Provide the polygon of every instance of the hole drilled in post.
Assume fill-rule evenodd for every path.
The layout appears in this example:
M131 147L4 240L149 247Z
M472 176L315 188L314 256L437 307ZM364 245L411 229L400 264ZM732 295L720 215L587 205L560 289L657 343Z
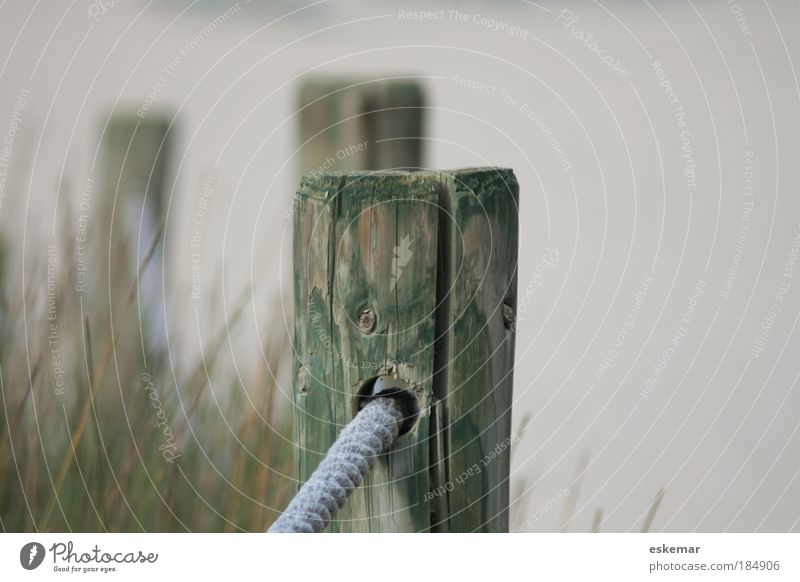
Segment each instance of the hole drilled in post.
M395 399L403 415L403 419L399 431L399 436L406 434L413 428L417 420L419 412L419 406L416 396L406 382L389 374L375 377L367 381L360 389L355 400L356 414L372 399L380 397L389 397Z

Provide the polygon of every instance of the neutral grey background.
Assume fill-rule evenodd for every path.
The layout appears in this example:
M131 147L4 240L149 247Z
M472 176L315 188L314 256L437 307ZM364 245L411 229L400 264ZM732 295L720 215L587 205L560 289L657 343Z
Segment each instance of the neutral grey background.
M534 531L588 531L599 508L602 531L639 530L657 493L665 491L651 529L670 531L797 531L800 517L800 462L797 319L800 272L786 262L800 228L800 90L794 65L800 55L800 6L795 2L474 2L441 5L376 2L241 2L235 13L202 38L164 82L152 111L176 116L176 154L166 249L169 299L185 343L196 348L252 279L258 290L233 359L244 370L258 349L256 329L286 335L290 320L290 203L297 176L295 100L298 77L309 72L377 78L408 74L423 79L430 103L426 163L435 168L480 165L513 166L521 183L520 307L515 384L515 428L530 420L513 455L513 527ZM55 185L63 176L79 189L88 176L107 114L139 108L173 57L232 3L121 1L93 20L88 1L67 3L7 1L0 4L0 136L5 137L20 89L31 91L11 156L24 171L6 185L0 223L19 243L16 253L53 233ZM191 300L190 230L204 177L211 172L218 183L203 230L201 299ZM455 9L468 18L420 22L401 17L400 10ZM759 356L750 354L784 282L789 284ZM480 15L516 25L522 32L512 37L481 24ZM641 392L662 357L669 359L646 399ZM746 152L752 152L752 198L745 193ZM497 88L483 91L461 87L454 75ZM657 71L664 73L677 101L671 104ZM601 61L609 54L628 75ZM645 297L636 299L637 289L651 277ZM679 127L674 108L685 111L685 127ZM692 302L696 303L688 322L680 322ZM60 205L79 203L77 192ZM223 298L208 306L220 287Z

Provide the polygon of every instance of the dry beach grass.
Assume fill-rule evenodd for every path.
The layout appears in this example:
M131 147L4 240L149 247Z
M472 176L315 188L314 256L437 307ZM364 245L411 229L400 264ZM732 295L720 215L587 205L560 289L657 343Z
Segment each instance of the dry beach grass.
M75 234L65 217L57 239L28 246L25 258L12 256L8 240L3 241L0 277L0 528L11 531L263 531L283 506L291 484L289 423L282 399L276 397L276 377L287 360L288 341L272 337L263 359L234 375L226 356L250 294L245 294L220 331L203 338L203 353L186 364L178 352L185 338L167 350L150 345L147 327L139 318L140 310L157 307L141 303L134 269L125 268L123 244L116 245L110 258L94 247L95 265L107 264L109 278L94 272L94 287L75 293ZM156 254L156 239L138 267L139 275ZM128 287L129 293L112 293L108 281Z

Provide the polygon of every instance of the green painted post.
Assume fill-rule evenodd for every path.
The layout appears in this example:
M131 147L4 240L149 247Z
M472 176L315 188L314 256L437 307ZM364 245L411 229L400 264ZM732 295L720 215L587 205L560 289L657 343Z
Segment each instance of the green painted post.
M357 394L366 382L380 374L393 373L413 388L421 410L414 428L378 460L366 480L332 524L331 531L508 531L508 487L516 283L518 186L511 170L487 168L437 172L313 173L303 177L296 201L294 232L295 297L294 342L295 357L294 432L298 483L308 478L342 428L355 415Z

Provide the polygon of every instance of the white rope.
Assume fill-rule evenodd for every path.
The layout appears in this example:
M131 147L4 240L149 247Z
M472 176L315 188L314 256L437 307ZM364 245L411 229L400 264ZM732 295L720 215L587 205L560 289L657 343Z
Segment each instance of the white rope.
M345 428L329 450L326 456L281 515L269 529L269 533L310 533L323 531L355 488L360 485L377 455L390 446L396 439L404 417L396 399L384 397L371 400Z

